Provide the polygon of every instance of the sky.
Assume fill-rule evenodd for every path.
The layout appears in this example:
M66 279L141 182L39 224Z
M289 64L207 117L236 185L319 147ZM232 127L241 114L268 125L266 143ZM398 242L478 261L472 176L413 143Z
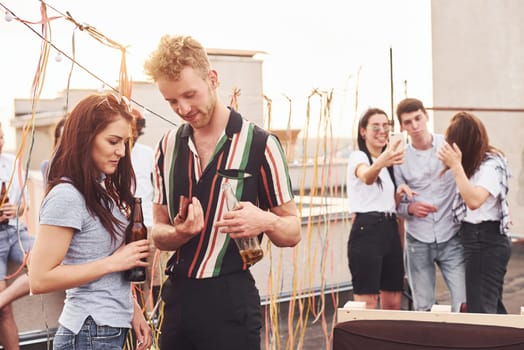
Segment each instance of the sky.
M344 123L355 114L355 97L358 89L358 111L370 106L382 108L390 114L390 48L393 58L395 99L396 103L407 94L431 103L431 33L430 0L354 0L294 1L266 0L262 1L240 0L147 1L49 0L47 4L64 14L67 10L80 23L87 23L108 37L128 47L128 71L134 81L145 80L142 64L164 34L184 34L193 36L206 47L263 51L263 92L277 104L287 103L283 96L290 96L299 115L303 115L308 96L314 88L332 92L338 103L336 121ZM41 40L34 32L18 21L5 21L3 5L24 20L37 21L40 17L40 0L0 0L0 48L0 119L5 127L13 115L13 99L18 98L30 98L31 85L39 57ZM52 22L51 41L64 52L71 54L73 33L75 40L76 60L104 81L111 83L117 82L120 59L119 52L101 45L86 33L75 29L73 24L61 18ZM52 49L47 68L42 98L52 98L66 88L70 65L69 59L55 60L57 52ZM74 68L71 80L71 88L100 88L103 84L78 68ZM13 134L6 130L7 147L14 145ZM48 16L59 16L57 12L48 7ZM35 31L40 32L40 25L30 25Z

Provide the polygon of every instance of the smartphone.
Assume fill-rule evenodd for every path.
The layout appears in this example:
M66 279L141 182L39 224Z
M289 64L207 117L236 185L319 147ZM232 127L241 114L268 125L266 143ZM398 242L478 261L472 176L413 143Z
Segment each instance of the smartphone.
M400 142L396 149L396 150L400 150L404 149L406 145L406 141L405 137L403 133L392 133L389 138L389 142L393 145L395 145L400 139Z

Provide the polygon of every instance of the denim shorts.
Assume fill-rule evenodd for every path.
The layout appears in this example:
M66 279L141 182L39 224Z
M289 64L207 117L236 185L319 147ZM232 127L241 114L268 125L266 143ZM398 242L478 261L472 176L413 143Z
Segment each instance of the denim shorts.
M21 264L24 260L25 254L32 246L34 240L34 236L29 236L27 229L24 225L20 225L17 233L17 227L7 224L0 224L0 280L4 280L7 273L7 265L8 261L12 261L16 263ZM20 241L22 245L23 251L20 245Z
M75 334L68 329L60 325L53 339L53 350L122 350L129 329L106 326L98 326L90 316L85 321L78 334Z

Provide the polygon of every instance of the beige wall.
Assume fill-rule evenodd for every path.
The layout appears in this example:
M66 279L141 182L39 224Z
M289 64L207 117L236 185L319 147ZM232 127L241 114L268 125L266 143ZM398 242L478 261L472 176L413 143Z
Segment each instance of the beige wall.
M248 119L262 126L263 120L263 106L262 61L254 57L232 56L218 56L210 56L212 68L218 71L220 84L218 93L223 102L229 103L234 88L240 89L240 96L238 100L239 112ZM172 123L179 124L180 120L165 101L154 84L149 82L134 82L133 87L133 99L159 115L163 118L147 113L145 134L140 138L140 142L154 147L167 129L173 127ZM49 158L52 151L54 126L64 113L65 106L65 92L59 98L42 100L39 103L38 111L43 113L39 114L35 121L35 131L34 144L31 155L30 169L39 171L42 160ZM22 127L30 120L30 115L22 115L31 113L32 104L30 99L16 99L15 104L15 112L18 116L11 119L11 124L16 130L16 147L19 148L22 142ZM68 110L72 109L78 101L88 94L96 91L87 89L75 89L69 91L69 103ZM24 155L24 164L27 159L31 145L27 140Z
M433 105L437 107L464 107L489 108L524 109L524 0L433 0L431 8L432 20L433 76ZM513 177L510 182L510 205L513 223L512 231L517 234L524 234L524 219L520 214L524 205L524 112L483 112L473 111L486 125L492 144L504 151L508 158ZM454 111L434 113L435 132L444 132Z

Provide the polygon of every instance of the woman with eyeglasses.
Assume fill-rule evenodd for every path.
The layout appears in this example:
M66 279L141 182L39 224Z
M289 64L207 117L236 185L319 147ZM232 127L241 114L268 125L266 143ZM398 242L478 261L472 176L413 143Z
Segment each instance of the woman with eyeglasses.
M441 146L438 156L452 172L457 186L458 192L452 207L454 221L461 222L460 237L464 249L466 268L466 295L468 312L506 314L507 312L502 301L504 279L511 253L511 241L509 235L509 206L507 201L510 172L506 159L501 151L490 145L486 128L478 118L468 112L460 112L454 115L446 131L446 143Z
M366 308L376 308L379 300L381 309L400 309L400 305L404 274L401 241L396 218L395 185L392 166L403 162L404 152L400 139L390 145L389 140L390 122L385 112L377 108L371 108L365 112L359 122L357 141L358 149L351 153L348 164L347 184L350 209L353 219L348 245L348 259L352 280L354 300L366 302Z
M151 332L137 303L133 300L130 283L124 277L124 271L137 266L145 266L150 243L146 240L125 244L125 233L133 203L134 173L131 165L129 141L134 120L127 104L118 97L111 94L93 94L81 100L66 120L61 139L49 167L46 193L40 209L40 222L39 231L30 257L29 272L31 291L35 294L66 290L66 298L53 343L53 349L114 349L123 347L129 328L133 327L138 343L137 349L147 349L151 343Z

